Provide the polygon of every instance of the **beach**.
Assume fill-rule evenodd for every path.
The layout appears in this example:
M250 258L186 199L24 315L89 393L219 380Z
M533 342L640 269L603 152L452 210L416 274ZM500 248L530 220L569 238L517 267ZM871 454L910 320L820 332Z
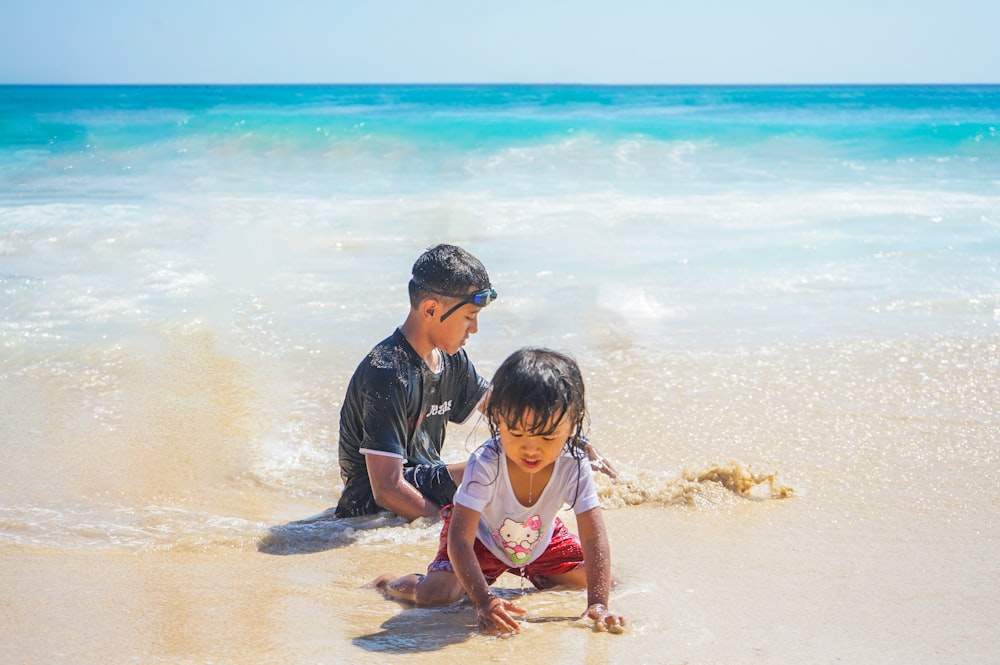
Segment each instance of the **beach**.
M0 663L436 663L442 660L538 663L993 663L1000 632L1000 208L1000 88L995 86L657 87L516 86L0 87ZM337 464L337 423L346 383L366 352L403 322L410 266L423 249L438 242L458 243L483 260L501 297L484 311L466 350L484 377L520 345L547 345L575 356L587 382L591 438L622 474L616 482L598 478L618 585L610 606L631 621L626 635L597 634L575 620L586 607L582 591L533 592L504 577L498 591L529 610L521 635L500 639L477 635L471 605L416 610L385 599L364 584L382 572L422 572L436 550L440 522L374 519L293 524L335 505L342 485ZM476 419L449 429L445 460L460 461L489 435Z

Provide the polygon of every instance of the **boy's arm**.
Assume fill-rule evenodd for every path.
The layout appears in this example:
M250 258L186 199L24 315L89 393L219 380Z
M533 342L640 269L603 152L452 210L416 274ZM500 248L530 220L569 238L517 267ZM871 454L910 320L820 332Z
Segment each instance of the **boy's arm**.
M579 534L584 556L588 593L588 607L583 616L593 619L598 629L606 629L610 632L622 632L626 622L623 617L612 615L608 609L608 601L612 582L610 548L601 508L597 507L576 516Z
M403 477L403 460L397 457L373 454L365 454L367 470L375 501L379 506L411 521L421 517L431 517L437 514L439 507L425 497Z
M591 468L596 471L603 473L613 480L618 477L618 472L597 450L588 440L584 445L584 449L590 461Z
M477 529L481 513L460 504L454 504L448 534L448 555L455 573L464 590L476 608L479 628L481 632L502 634L520 631L520 625L509 613L513 612L523 615L523 610L506 601L493 595L485 578L474 551Z

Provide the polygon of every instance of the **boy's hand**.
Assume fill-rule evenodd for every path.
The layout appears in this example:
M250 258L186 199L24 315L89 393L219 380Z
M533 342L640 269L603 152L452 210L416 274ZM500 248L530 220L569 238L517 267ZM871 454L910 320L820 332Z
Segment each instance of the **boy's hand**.
M620 634L624 632L626 624L624 617L611 614L606 606L602 604L593 604L587 608L586 612L583 614L583 618L588 618L594 621L594 629L600 631L605 630L614 634Z
M526 611L505 600L491 594L484 605L477 607L478 628L483 634L499 635L519 633L521 629L519 622L511 616L510 612L523 615Z
M585 450L587 454L592 470L603 473L613 480L617 478L618 473L605 457L603 457L592 444L588 442L585 446Z

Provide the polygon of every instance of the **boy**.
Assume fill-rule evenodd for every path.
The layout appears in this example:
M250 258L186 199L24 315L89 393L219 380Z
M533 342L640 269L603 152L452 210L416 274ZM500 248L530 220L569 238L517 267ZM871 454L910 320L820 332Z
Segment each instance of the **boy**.
M338 517L365 515L388 510L410 520L437 515L441 506L450 504L464 469L464 463L445 465L440 458L447 422L464 422L474 411L488 390L488 381L479 376L463 348L468 337L478 331L478 312L498 297L481 262L466 251L453 245L440 244L427 250L414 262L409 288L410 310L403 324L392 335L375 346L357 368L349 384L340 417L339 458L344 489L335 511Z

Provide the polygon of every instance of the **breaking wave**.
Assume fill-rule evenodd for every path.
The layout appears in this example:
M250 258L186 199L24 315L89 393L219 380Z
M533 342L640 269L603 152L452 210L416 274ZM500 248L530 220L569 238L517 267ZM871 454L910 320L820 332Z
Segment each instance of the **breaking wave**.
M778 481L778 472L761 473L753 472L748 465L735 460L725 464L715 464L703 469L685 469L679 477L668 478L622 473L614 481L600 474L595 476L602 505L606 510L650 503L673 506L706 507L730 505L735 501L743 500L760 501L789 498L794 495L794 489Z

